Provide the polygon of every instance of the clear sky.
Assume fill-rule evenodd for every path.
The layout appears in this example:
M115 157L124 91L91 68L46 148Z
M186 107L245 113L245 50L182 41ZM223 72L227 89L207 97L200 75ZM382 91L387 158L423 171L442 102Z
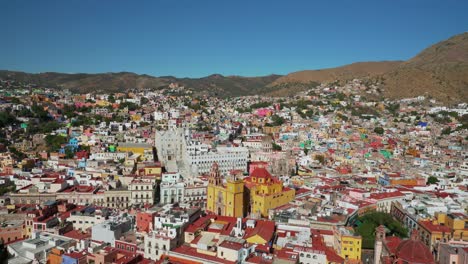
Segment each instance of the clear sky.
M464 0L302 0L148 0L54 0L2 0L0 6L0 69L36 72L54 71L71 73L82 72L90 73L128 71L158 76L169 75L180 77L200 77L215 73L250 76L286 73L299 70L332 67L359 61L404 60L413 56L427 46L468 30L468 1Z

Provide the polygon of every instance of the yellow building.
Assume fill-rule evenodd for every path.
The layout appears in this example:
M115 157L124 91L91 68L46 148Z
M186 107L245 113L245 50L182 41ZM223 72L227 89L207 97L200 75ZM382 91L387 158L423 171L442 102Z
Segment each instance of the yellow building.
M286 204L290 202L294 199L295 195L294 189L288 188L284 188L282 181L279 180L272 177L270 173L264 167L259 167L254 169L249 177L244 180L250 193L250 210L251 214L255 214L264 217L268 217L269 213L269 210Z
M353 229L350 227L346 227L340 226L342 227L334 227L333 231L334 233L334 246L335 250L340 256L346 260L360 260L361 256L362 238L361 236L355 235Z
M211 169L207 191L207 210L216 214L225 216L242 217L244 216L244 182L235 176L228 178L224 186L219 170L218 164L214 163Z
M282 126L274 126L268 127L270 126L264 126L263 129L263 133L268 134L279 133L281 130Z
M104 107L111 105L111 103L105 100L97 100L96 103L97 106Z
M159 166L147 166L145 167L144 168L144 175L147 176L155 176L157 180L160 180L161 178L162 172L162 168Z
M122 152L131 152L135 154L145 155L145 150L148 151L152 151L152 147L150 144L142 143L119 143L119 146L117 147L117 151Z
M451 230L451 238L457 240L459 240L468 241L468 232L463 232L466 230L464 226L467 226L468 218L465 214L461 213L452 213L448 214L442 213L435 213L435 217L436 219L435 224L443 225L449 227Z
M458 240L468 241L468 235L465 228L465 224L468 220L466 215L462 213L452 213L448 214L444 213L435 213L435 219L431 220L420 220L418 223L419 236L420 240L426 244L431 250L438 250L438 246L440 241Z
M130 119L133 121L140 121L142 118L141 114L134 114L130 116Z

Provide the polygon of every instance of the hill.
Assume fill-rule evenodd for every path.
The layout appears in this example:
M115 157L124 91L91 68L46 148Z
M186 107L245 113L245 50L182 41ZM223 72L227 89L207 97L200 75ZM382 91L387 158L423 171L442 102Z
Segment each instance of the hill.
M75 74L70 74L51 72L33 74L21 72L4 71L0 71L0 79L11 79L19 82L36 84L40 86L51 88L65 88L77 92L83 92L83 93L95 91L117 92L130 89L153 88L158 88L167 85L166 81L162 79L146 75L140 75L133 73L124 72L116 73L88 74L81 73Z
M279 75L273 75L258 77L224 76L216 74L201 78L178 78L171 76L156 77L126 72L114 73L90 74L78 73L80 74L69 74L52 72L33 74L21 72L5 71L0 71L0 79L13 80L25 83L33 83L42 86L52 88L64 88L83 93L100 91L103 92L119 92L131 89L158 89L166 87L171 83L178 83L193 90L199 94L205 94L223 97L246 95L255 95L259 89L261 89L281 76Z
M52 88L67 88L76 92L91 92L95 91L112 92L125 91L131 89L158 89L166 87L171 83L177 83L191 89L197 94L224 97L250 95L289 96L316 86L322 82L342 81L356 78L367 79L378 79L383 81L383 96L391 98L402 98L423 95L429 96L445 102L468 102L468 33L463 33L431 46L407 61L360 62L334 68L293 72L284 76L272 75L256 77L226 76L215 74L201 78L179 78L171 76L156 77L126 72L95 74L81 74L47 73L31 74L22 72L0 71L0 79L10 79Z
M298 83L321 82L359 78L368 77L384 73L395 68L403 62L401 61L383 61L379 62L359 62L339 67L315 70L307 70L290 73L276 80L271 86L279 85L285 83Z
M421 95L429 96L445 102L468 102L468 33L464 33L452 37L444 41L438 43L424 50L420 53L392 70L383 74L384 82L384 95L390 98L398 98L411 97Z

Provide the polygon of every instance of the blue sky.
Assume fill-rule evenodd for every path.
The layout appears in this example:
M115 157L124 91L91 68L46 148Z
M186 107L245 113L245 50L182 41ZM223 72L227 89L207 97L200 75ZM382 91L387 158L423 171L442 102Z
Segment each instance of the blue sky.
M151 1L87 0L29 0L2 1L0 8L0 69L40 72L51 71L74 73L79 72L93 73L127 71L158 76L169 75L180 77L200 77L215 73L249 76L267 75L273 73L281 74L306 69L333 67L359 61L396 60L405 60L415 55L425 47L468 30L468 1L442 0L389 0L385 1L373 0L331 0L315 1L237 0L233 1L211 0L155 0Z

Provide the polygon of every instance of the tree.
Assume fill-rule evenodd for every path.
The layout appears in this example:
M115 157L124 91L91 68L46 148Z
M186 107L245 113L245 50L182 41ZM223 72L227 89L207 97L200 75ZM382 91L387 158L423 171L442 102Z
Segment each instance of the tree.
M8 253L7 249L4 244L3 238L0 238L0 259L2 263L7 263L5 262L8 258Z
M374 212L363 215L357 219L363 224L358 225L355 229L358 234L362 236L362 248L369 249L373 249L375 240L375 230L379 225L383 225L390 230L390 235L394 235L402 238L407 237L408 230L399 222L394 219L390 214L381 212Z
M49 151L57 151L61 146L61 145L66 143L67 142L67 138L60 135L47 135L44 139L47 144L47 147Z
M46 110L45 111L43 106L41 106L37 105L37 103L34 103L31 107L31 112L33 112L35 116L36 117L40 119L40 121L47 121L52 119L48 112Z
M376 127L374 130L375 133L381 135L384 133L384 129L381 127Z
M279 126L283 125L285 121L284 118L281 117L277 115L273 115L271 116L272 122L271 126Z
M107 101L110 103L115 103L115 98L113 94L111 94L110 96L109 94Z
M439 180L434 176L430 176L427 181L427 185L435 184L439 182Z
M387 107L387 109L393 116L397 116L398 112L400 108L400 104L396 103L392 104L389 104Z
M0 127L2 128L12 124L17 121L15 117L8 112L6 111L1 111L0 114Z
M73 159L75 155L75 154L74 150L72 146L67 146L64 148L65 152L65 157L68 159Z
M145 105L149 103L149 99L146 97L141 97L140 102L141 105Z
M14 147L9 147L9 151L14 155L14 158L15 156L17 160L22 160L28 156L24 153L18 150Z
M325 162L325 157L322 155L317 155L313 158L318 161L322 164L326 163Z
M283 148L279 145L273 142L272 144L274 152L275 151L281 151L282 149Z
M443 135L448 135L452 132L450 127L447 127L443 129L441 133Z

